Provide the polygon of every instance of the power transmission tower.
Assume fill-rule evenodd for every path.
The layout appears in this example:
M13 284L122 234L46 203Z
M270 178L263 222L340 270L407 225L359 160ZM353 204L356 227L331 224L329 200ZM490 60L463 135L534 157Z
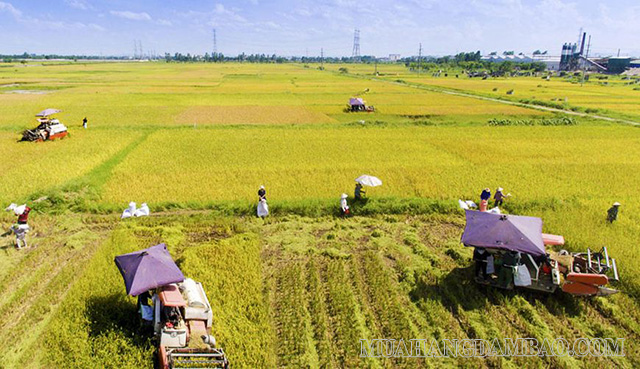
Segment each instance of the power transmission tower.
M141 40L138 40L139 46L139 53L140 59L143 59L144 58L143 47L142 49L142 44Z
M216 55L217 53L217 43L216 34L216 30L214 27L213 32L213 55Z
M359 29L355 29L354 34L354 40L353 45L352 58L354 62L360 62L361 57L360 54L360 31Z
M585 60L581 62L583 67L582 69L581 88L583 85L585 80L585 76L588 60L590 48L591 40L591 35L589 35L588 41L586 54L584 57Z
M134 39L134 53L133 58L136 59L138 58L138 47L137 40Z
M324 70L323 63L324 59L323 48L321 48L321 70Z
M420 75L421 71L421 65L422 49L422 45L420 42L419 47L418 65L418 75Z

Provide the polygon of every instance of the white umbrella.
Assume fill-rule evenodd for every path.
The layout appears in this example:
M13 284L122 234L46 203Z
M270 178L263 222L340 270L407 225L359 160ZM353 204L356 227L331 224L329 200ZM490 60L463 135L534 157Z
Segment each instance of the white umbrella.
M373 187L382 185L382 181L378 178L373 176L367 175L361 175L361 176L355 179L356 182L361 184L361 185Z

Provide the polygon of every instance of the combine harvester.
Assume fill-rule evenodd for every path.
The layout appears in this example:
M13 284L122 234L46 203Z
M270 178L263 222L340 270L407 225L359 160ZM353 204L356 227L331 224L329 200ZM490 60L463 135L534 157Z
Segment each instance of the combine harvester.
M33 142L52 141L56 139L64 139L68 134L67 127L57 119L50 117L54 114L61 112L61 110L48 108L44 110L36 115L39 124L35 129L23 131L23 138L19 141L29 141Z
M619 281L615 258L610 260L606 246L600 252L593 252L588 249L586 253L570 253L564 250L557 252L547 252L546 246L564 246L564 237L542 233L542 219L535 217L508 215L470 210L466 210L466 225L461 241L465 246L477 248L483 252L482 257L475 257L481 253L474 252L474 258L481 268L490 269L485 273L479 273L475 277L477 283L507 289L519 287L551 293L560 288L563 292L579 296L604 296L614 294L617 290L606 287L610 280Z
M375 112L375 107L366 105L366 103L360 95L364 95L365 93L370 92L368 88L358 93L349 99L349 103L345 109L345 112Z
M154 306L140 305L143 322L153 324L154 338L157 342L157 361L159 369L197 368L229 368L229 362L223 349L216 346L216 340L211 334L213 315L209 301L201 284L184 276L171 257L164 243L149 248L115 257L115 262L123 277L128 294L134 296L151 293Z

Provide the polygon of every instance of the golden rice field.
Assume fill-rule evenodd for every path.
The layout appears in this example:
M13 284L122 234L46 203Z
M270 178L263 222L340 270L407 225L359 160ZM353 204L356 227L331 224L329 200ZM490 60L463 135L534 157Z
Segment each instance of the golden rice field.
M408 367L638 367L640 292L639 263L640 215L640 131L632 126L579 117L573 126L488 126L488 119L534 120L557 117L549 112L437 92L438 87L504 98L506 88L516 90L513 98L566 99L571 106L598 109L598 114L633 119L640 117L638 92L617 77L605 85L593 77L584 87L556 77L548 81L532 78L474 80L414 75L401 66L378 65L381 76L372 80L372 65L344 65L351 73L339 74L340 65L328 65L325 72L313 65L116 63L0 66L0 205L25 201L33 207L30 250L14 251L10 237L0 238L0 308L9 334L0 340L0 368L127 368L152 367L153 344L138 332L134 298L126 296L112 257L165 241L185 273L203 282L215 309L214 333L235 367L383 368ZM543 217L545 232L565 235L567 249L578 251L607 245L621 272L620 295L590 299L486 289L471 283L471 251L458 243L465 219L456 208L458 198L476 200L482 188L502 186L513 195L504 207L507 212ZM600 358L361 359L359 338L482 338L523 337L548 338L625 337L626 357ZM17 143L21 130L35 126L34 114L46 108L62 108L59 119L69 126L70 137L57 142ZM347 221L336 217L340 193L352 194L355 176L365 173L381 177L384 186L368 189L369 203L353 206L355 216ZM119 213L131 201L149 203L153 217L120 222ZM256 190L265 184L273 215L264 221L253 218ZM367 89L364 99L378 111L358 114L344 112L348 98ZM618 222L606 224L606 211L614 200L622 203ZM2 212L0 220L6 229L14 217ZM427 86L433 90L417 89L396 80ZM80 126L85 115L90 122L87 131Z
M380 78L392 82L398 80L438 88L442 88L473 93L485 96L515 101L524 100L534 100L546 103L566 105L570 108L575 107L602 115L631 120L640 122L640 78L634 77L591 75L584 82L581 75L560 77L553 76L548 80L539 77L508 77L490 78L486 80L479 78L468 78L458 70L443 71L439 77L433 76L433 72L425 72L420 75L416 73L409 73L404 66L388 66L382 65L377 69L381 74ZM372 76L373 68L369 65L350 67L354 73ZM512 90L512 94L506 93Z

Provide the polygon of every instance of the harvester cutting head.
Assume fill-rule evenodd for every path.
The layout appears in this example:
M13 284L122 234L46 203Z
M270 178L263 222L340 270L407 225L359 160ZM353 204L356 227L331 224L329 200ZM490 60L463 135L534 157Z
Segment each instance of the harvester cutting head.
M589 249L584 253L569 253L564 250L551 256L556 261L566 277L561 289L565 292L581 296L604 296L614 294L620 291L611 288L605 287L610 281L619 281L619 276L615 259L609 257L607 249L605 245L599 252L593 252Z
M166 353L168 368L178 369L179 368L229 368L229 363L222 348L197 349L181 348L166 349Z

